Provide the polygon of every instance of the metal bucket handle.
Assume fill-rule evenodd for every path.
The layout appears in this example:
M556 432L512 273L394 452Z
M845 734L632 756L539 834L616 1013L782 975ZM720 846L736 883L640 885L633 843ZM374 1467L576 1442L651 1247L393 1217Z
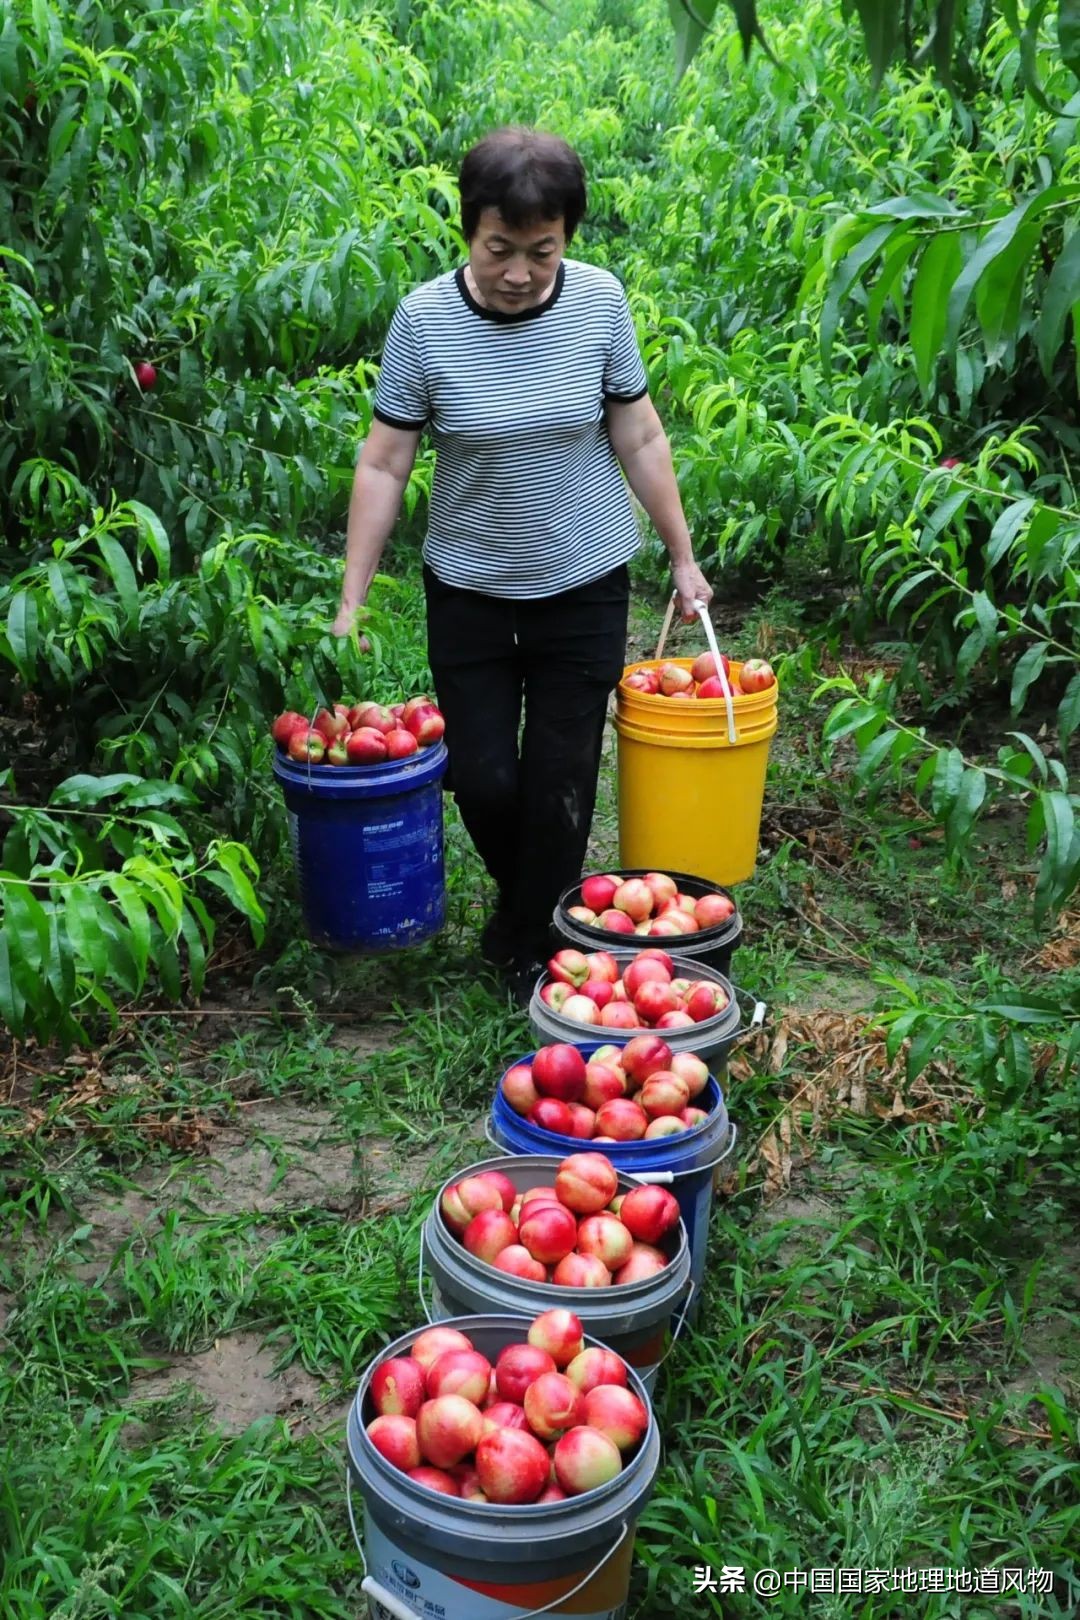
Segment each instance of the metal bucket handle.
M709 614L707 604L696 601L693 606L701 621L709 649L713 655L725 702L729 743L734 747L738 741L734 718L733 697ZM655 655L656 660L660 660L672 624L678 595L677 591L672 594L661 630Z
M351 1497L351 1474L346 1468L346 1491L347 1511L355 1545L364 1569L364 1576L360 1589L376 1600L397 1620L418 1620L417 1611L404 1605L368 1573L362 1541L357 1529ZM629 1524L624 1520L621 1525L619 1535L612 1546L575 1587L541 1607L515 1615L512 1620L529 1620L548 1613L581 1591L595 1578L621 1547L629 1532Z
M423 1244L421 1241L419 1256L417 1282L419 1301L428 1325L436 1325L436 1319L432 1316L424 1290L424 1255Z

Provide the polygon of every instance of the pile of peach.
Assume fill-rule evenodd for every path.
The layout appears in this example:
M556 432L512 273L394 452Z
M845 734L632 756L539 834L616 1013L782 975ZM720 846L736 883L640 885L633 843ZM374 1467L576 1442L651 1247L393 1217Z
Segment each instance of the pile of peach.
M645 1034L632 1037L624 1046L601 1045L587 1061L577 1046L561 1043L540 1047L529 1063L516 1064L503 1075L499 1090L508 1106L534 1124L556 1134L595 1142L649 1140L681 1133L705 1122L708 1112L692 1104L707 1086L709 1071L704 1061L690 1053L675 1053L659 1035Z
M610 1287L650 1277L668 1266L668 1255L655 1245L679 1224L679 1202L665 1187L641 1185L620 1196L616 1169L603 1154L583 1151L567 1158L558 1166L553 1185L535 1187L519 1195L510 1179L500 1171L482 1171L446 1188L439 1203L443 1221L470 1254L501 1271L526 1280L575 1287Z
M516 1505L557 1501L593 1490L615 1478L647 1432L649 1409L629 1388L626 1364L613 1351L596 1346L585 1349L581 1321L572 1311L556 1308L543 1313L530 1324L526 1341L505 1345L492 1364L463 1333L447 1325L428 1328L413 1342L409 1355L391 1357L376 1367L370 1382L370 1397L377 1414L365 1427L372 1445L392 1465L425 1489L474 1502Z

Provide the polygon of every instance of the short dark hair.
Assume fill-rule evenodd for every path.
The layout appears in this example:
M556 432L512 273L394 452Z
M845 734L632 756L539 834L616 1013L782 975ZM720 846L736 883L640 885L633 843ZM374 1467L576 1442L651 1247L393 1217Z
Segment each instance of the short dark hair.
M463 160L459 179L463 231L468 241L475 235L483 208L496 208L508 225L518 229L542 220L562 218L568 242L586 211L586 190L584 168L575 150L560 137L521 126L508 126L489 133L470 149Z

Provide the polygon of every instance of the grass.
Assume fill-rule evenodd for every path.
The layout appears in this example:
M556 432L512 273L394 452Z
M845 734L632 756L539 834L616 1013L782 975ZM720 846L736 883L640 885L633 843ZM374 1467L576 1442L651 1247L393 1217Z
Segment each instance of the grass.
M748 924L736 975L770 1005L769 1025L734 1066L729 1099L746 1147L715 1209L705 1306L670 1358L657 1406L666 1443L663 1470L639 1528L631 1616L778 1614L829 1617L1072 1616L1077 1606L1078 1489L1080 1112L1070 1029L974 1016L972 1007L1047 986L1046 941L1032 930L1022 898L1030 869L1018 839L989 839L974 865L951 868L915 805L882 799L871 813L851 789L844 759L821 758L810 683L788 685L763 827L764 857L741 899ZM214 986L205 1016L131 1020L105 1049L65 1066L24 1050L12 1066L0 1124L4 1179L0 1192L0 1616L3 1620L263 1616L315 1620L363 1612L343 1506L343 1416L360 1371L381 1345L416 1322L419 1226L437 1186L456 1167L484 1156L483 1117L498 1070L529 1043L525 1021L478 972L473 949L487 889L451 812L449 929L441 941L385 962L332 961L295 942ZM696 1567L980 1570L1009 1565L1053 1571L1052 1592L813 1595L788 1586L772 1599L694 1589ZM225 1344L266 1347L247 1396L266 1408L252 1425L228 1433L206 1371ZM912 1077L871 1038L875 1024L914 1004L943 1021L925 1073ZM764 600L737 639L771 649L791 607ZM611 758L593 834L600 866L617 858ZM644 607L634 632L646 643L657 617Z

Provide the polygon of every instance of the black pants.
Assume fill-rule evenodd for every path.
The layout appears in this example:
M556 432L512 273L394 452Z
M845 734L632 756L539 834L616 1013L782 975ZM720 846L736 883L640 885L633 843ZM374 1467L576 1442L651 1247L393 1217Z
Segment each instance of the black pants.
M446 585L425 566L429 657L438 703L444 714L450 759L447 786L455 795L465 827L500 892L500 905L513 919L525 951L546 951L546 935L559 893L581 875L594 807L608 697L623 671L629 588L625 565L587 585L540 600L510 601Z

